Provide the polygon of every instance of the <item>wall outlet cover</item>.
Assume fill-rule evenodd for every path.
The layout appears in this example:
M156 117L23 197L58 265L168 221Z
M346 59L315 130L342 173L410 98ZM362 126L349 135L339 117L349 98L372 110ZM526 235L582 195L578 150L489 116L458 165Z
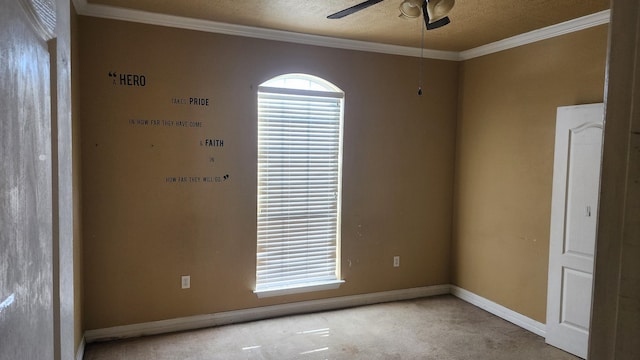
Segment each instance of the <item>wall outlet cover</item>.
M189 289L190 287L190 276L188 275L184 276L181 276L181 288L184 289Z

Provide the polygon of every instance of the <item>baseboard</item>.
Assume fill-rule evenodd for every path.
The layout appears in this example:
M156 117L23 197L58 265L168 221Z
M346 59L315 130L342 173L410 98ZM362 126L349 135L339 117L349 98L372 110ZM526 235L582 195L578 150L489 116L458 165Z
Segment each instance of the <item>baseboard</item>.
M417 298L450 294L450 284L432 286L397 290L324 299L292 303L202 315L193 316L121 326L86 331L84 339L89 343L97 341L102 341L189 330L222 325L258 320L281 316L330 310L388 302L413 299Z
M85 336L83 336L76 352L75 360L83 360L85 348L86 343Z
M469 303L542 337L546 336L546 325L536 321L485 298L453 285L448 284L365 294L307 301L217 313L193 316L92 330L86 331L76 355L76 360L82 360L85 344L93 342L152 335L210 327L264 319L274 317L331 310L425 297L440 295L451 294Z
M451 294L469 303L485 310L501 318L527 330L544 338L546 334L546 325L532 319L505 307L485 298L451 284Z

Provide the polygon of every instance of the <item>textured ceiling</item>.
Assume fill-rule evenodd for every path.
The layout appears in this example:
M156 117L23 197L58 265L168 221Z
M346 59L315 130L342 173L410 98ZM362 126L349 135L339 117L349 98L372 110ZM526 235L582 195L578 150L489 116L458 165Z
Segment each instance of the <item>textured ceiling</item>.
M359 3L364 0L333 0L311 1L289 0L86 0L90 4L98 4L232 24L348 39L413 47L420 47L422 19L406 19L398 17L401 0L387 0L341 19L329 20L325 16ZM458 0L450 14L451 24L441 28L425 32L425 48L452 51L463 51L537 29L598 12L609 8L611 0Z

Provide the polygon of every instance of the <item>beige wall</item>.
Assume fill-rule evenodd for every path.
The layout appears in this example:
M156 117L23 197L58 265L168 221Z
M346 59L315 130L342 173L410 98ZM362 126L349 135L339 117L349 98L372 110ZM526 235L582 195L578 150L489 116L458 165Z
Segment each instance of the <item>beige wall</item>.
M461 65L457 138L456 172L452 253L452 282L457 285L540 322L546 322L546 296L553 155L556 107L560 106L602 102L608 29L605 25L466 61Z
M82 164L84 325L91 329L296 301L449 283L452 192L459 63L425 59L425 95L417 97L418 59L414 58L308 46L80 17L80 118L82 129ZM338 290L258 300L252 292L255 280L256 192L256 86L274 76L291 72L311 73L332 82L346 92L342 224L342 276L347 282ZM203 128L130 125L129 119L201 121ZM221 176L228 174L230 179L216 183L166 183L166 176ZM209 97L209 107L171 104L171 98ZM123 86L118 83L122 73L145 75L145 86ZM201 139L223 139L223 148L200 147ZM180 275L191 274L192 289L180 290ZM401 255L401 268L392 268L392 256Z
M84 326L90 329L297 301L447 283L458 285L536 320L545 323L549 225L555 116L557 106L602 102L608 26L602 26L462 62L426 60L425 96L415 96L418 59L292 44L80 17L81 104L83 181ZM255 278L255 226L256 86L270 77L289 72L304 72L324 77L346 92L345 127L342 268L346 283L339 290L259 300L251 292ZM203 121L203 128L128 125L128 119ZM219 176L230 174L228 182L169 184L164 179L169 176ZM113 85L108 72L145 74L145 87ZM211 105L205 108L171 104L171 97L209 97ZM203 149L198 142L205 138L222 138L225 147ZM192 275L192 289L179 290L179 276ZM402 256L402 266L396 270L390 265L393 254ZM455 188L453 235L451 231L452 184Z

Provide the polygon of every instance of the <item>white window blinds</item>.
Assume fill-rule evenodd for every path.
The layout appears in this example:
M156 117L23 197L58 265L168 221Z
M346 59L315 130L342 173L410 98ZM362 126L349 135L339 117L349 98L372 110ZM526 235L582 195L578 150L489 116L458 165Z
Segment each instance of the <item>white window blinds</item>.
M342 112L343 92L290 89L261 86L258 93L258 187L256 292L306 287L338 282L339 226L341 176Z

